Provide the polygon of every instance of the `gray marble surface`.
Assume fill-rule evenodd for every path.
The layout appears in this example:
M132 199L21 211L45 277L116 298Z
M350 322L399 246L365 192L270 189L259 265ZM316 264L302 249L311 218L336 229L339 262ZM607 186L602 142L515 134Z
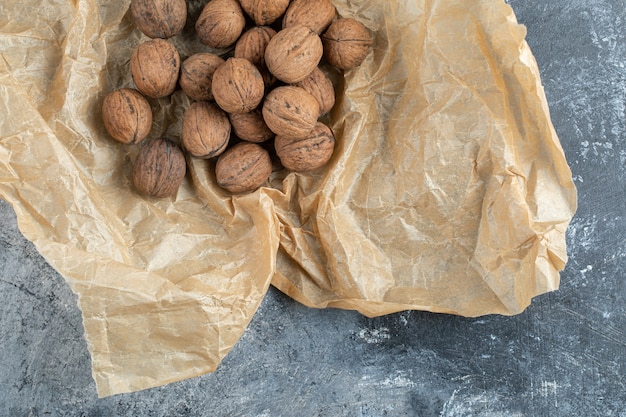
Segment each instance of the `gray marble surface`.
M539 64L554 123L571 166L579 194L579 209L567 233L570 259L558 291L538 297L524 313L513 317L489 316L473 319L411 311L370 319L351 311L307 309L272 288L243 336L215 373L136 393L98 399L90 371L90 362L76 299L64 281L20 233L11 206L0 200L0 416L22 417L65 416L250 416L615 416L626 417L626 4L624 0L509 0L520 22L528 27L527 39Z

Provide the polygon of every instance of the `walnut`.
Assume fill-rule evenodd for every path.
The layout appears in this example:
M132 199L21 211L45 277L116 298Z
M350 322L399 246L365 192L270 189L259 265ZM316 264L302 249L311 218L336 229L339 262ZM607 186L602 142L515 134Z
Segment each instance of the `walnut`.
M234 57L239 58L244 58L248 60L253 64L259 68L265 67L265 52L267 45L272 37L276 35L276 31L269 27L265 26L258 26L250 29L243 33L235 45Z
M167 197L175 194L184 179L186 172L186 163L184 155L181 149L171 141L165 138L157 138L146 143L141 149L134 162L132 181L135 187L140 193L148 196L160 198Z
M268 140L274 137L274 133L268 127L264 120L260 110L257 109L247 113L235 113L229 114L230 121L234 132L236 136L247 141L260 143Z
M309 134L315 125L319 114L319 105L314 96L307 92L302 88L294 86L282 86L276 88L268 93L264 102L262 109L262 113L265 121L269 128L276 134L292 138L304 138Z
M329 77L320 69L316 68L303 80L294 85L301 87L315 97L319 104L320 108L320 116L329 112L335 104L335 92L333 84Z
M137 89L148 97L159 98L172 94L176 87L180 69L180 58L178 52L174 46L166 40L160 39L154 39L142 43L137 46L131 58L130 65L132 77Z
M314 30L317 34L321 34L331 23L335 17L336 13L336 9L330 0L294 0L290 5L283 18L282 27L285 28L300 25L306 26Z
M236 0L212 0L206 4L196 22L195 26L197 34L201 42L212 48L225 48L230 46L235 43L240 36L245 26L245 17L238 1Z
M187 17L187 9L185 0L131 0L131 13L135 23L142 33L151 38L169 38L181 33L185 25Z
M211 87L213 75L216 69L225 62L221 57L211 53L196 53L187 58L181 65L181 72L179 82L180 86L187 96L194 100L202 101L203 100L208 101L213 99L213 96Z
M318 121L309 135L302 139L295 139L277 135L275 139L275 147L277 155L284 167L294 172L303 172L315 170L326 164L333 154L335 140L332 132L329 127Z
M104 100L102 106L102 114L104 126L109 134L116 140L125 144L139 143L149 134L152 124L152 111L149 102L137 91L133 89L123 88L107 95Z
M330 64L344 71L351 69L361 64L369 53L373 44L373 39L368 29L360 22L351 18L341 18L333 22L328 29L322 36L324 48L324 55Z
M264 92L264 81L258 69L246 59L233 57L226 60L214 73L212 83L212 89L215 101L225 111L231 113L249 112L257 107L263 98Z
M225 112L213 104L205 101L199 101L191 104L183 116L182 137L182 142L185 149L192 155L198 157L207 159L221 154L226 148L230 138L231 126L228 117Z
M299 25L283 29L276 34L270 41L267 46L265 53L265 58L266 64L271 73L278 79L287 83L295 83L302 80L316 68L323 54L323 47L320 37L312 30L304 26Z
M268 152L257 144L248 142L242 142L235 145L219 156L216 165L216 179L219 186L233 193L241 193L254 191L267 181L272 171L272 163Z
M254 20L257 25L267 25L271 24L280 18L285 12L289 5L290 0L239 0L244 11Z

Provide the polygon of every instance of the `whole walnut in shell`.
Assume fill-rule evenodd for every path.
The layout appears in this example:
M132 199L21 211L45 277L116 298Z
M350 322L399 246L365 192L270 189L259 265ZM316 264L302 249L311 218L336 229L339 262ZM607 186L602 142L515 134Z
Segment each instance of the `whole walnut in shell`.
M272 163L268 152L257 144L248 142L242 142L235 145L219 156L216 165L216 179L219 186L233 193L241 193L254 191L267 181L272 171Z
M184 178L186 173L186 163L184 155L180 148L175 144L169 140L164 138L157 138L146 143L141 149L134 162L132 181L135 187L140 193L148 196L160 198L170 196L176 193Z
M226 60L226 62L217 68L213 76L212 85L212 90L216 103L225 111L231 113L249 112L257 107L263 98L265 86L262 76L256 67L246 59L233 57Z
M240 0L240 3L244 11L254 20L257 25L267 25L271 24L280 18L285 12L289 4L290 0Z
M137 46L131 58L130 63L131 72L134 83L139 91L149 97L156 98L160 98L172 94L175 89L179 77L180 67L180 58L178 52L174 46L166 40L160 39L154 39L142 43Z
M316 68L323 54L323 46L320 38L316 32L305 26L299 25L283 29L276 34L269 42L266 48L265 55L265 61L268 69L278 79L287 83L295 83L302 80Z
M195 24L196 32L200 41L212 48L225 48L230 46L235 43L241 34L245 26L245 18L238 0L210 0L203 9Z
M326 164L333 154L335 141L334 136L330 128L319 121L307 137L300 139L295 139L277 135L275 139L275 147L277 155L284 167L294 172L303 172L315 170Z
M274 137L274 133L268 127L263 118L261 111L257 109L250 112L244 113L232 113L228 115L234 132L236 136L247 141L259 143L266 141Z
M208 101L213 99L212 88L211 89L213 75L216 69L225 62L221 57L211 53L197 53L188 57L181 65L181 71L179 81L180 86L187 96L194 100L202 101L203 100Z
M297 86L302 88L315 97L319 104L320 108L320 116L329 112L335 104L335 91L332 82L321 69L316 68L303 80L295 84Z
M102 106L102 114L104 126L109 134L116 140L125 144L139 143L148 135L151 129L153 120L151 107L147 100L137 91L133 89L123 88L107 95L104 100Z
M333 22L328 29L322 36L324 48L324 55L330 64L344 71L354 68L361 64L369 53L373 44L373 39L368 29L360 22L351 18L341 18Z
M207 159L221 154L226 148L230 138L231 126L228 117L226 113L213 104L205 101L199 101L191 104L185 112L183 117L182 136L182 142L185 149L194 156Z
M292 86L280 86L269 92L265 99L262 109L263 117L268 127L276 134L291 138L304 138L309 134L315 125L319 114L319 105L315 97L300 87Z
M335 17L336 13L336 9L330 0L294 0L289 6L283 18L282 27L286 28L298 25L302 25L310 28L320 35L331 23Z
M135 23L142 33L151 38L169 38L181 33L185 25L187 17L187 9L185 0L131 0L131 13Z
M260 72L264 80L266 86L271 86L276 80L268 70L265 63L265 52L267 45L272 37L276 35L276 31L267 26L256 26L243 33L235 45L234 53L234 57L239 58L245 58L255 65Z

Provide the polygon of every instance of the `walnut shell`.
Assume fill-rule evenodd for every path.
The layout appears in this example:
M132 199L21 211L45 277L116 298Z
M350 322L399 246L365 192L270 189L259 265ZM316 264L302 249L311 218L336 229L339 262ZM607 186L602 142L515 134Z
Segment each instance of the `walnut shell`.
M335 141L334 136L329 127L318 121L315 126L308 136L302 139L294 139L279 135L275 139L275 147L277 155L284 167L294 172L303 172L315 170L327 163L333 154Z
M290 0L240 0L240 3L244 11L254 20L257 25L267 25L271 24L280 18L288 8Z
M225 48L230 46L235 43L240 36L245 26L245 17L238 1L236 0L212 0L206 4L196 22L195 26L198 37L201 42L212 48Z
M213 99L212 89L211 87L213 75L216 69L225 62L221 57L211 53L197 53L188 57L181 65L181 72L179 82L180 86L187 96L194 100L203 101L208 101Z
M239 58L244 58L248 60L257 67L260 68L265 66L265 51L268 44L272 37L276 35L276 31L269 27L265 26L256 26L243 33L237 42L234 51L234 57Z
M151 107L148 101L137 91L133 89L123 88L107 95L104 100L102 106L102 114L104 126L109 134L116 140L125 144L139 143L148 135L151 129L153 117Z
M213 76L212 85L212 89L215 101L225 112L234 113L249 112L256 108L260 103L263 98L264 92L264 82L262 76L256 67L246 59L233 57L226 60L226 62L217 68Z
M274 137L274 133L268 127L263 118L261 111L257 109L251 112L245 113L233 113L229 114L230 121L234 132L236 136L244 140L258 143L266 141Z
M312 72L317 66L323 54L323 46L320 38L314 31L304 26L298 25L281 30L271 39L267 46L265 53L265 59L267 67L276 78L287 83L295 83L300 81Z
M163 39L154 39L142 43L137 46L131 58L130 65L133 80L138 90L146 96L154 98L160 98L170 95L175 90L180 70L180 58L175 46Z
M294 85L301 87L315 97L320 107L320 116L329 112L333 107L335 103L335 92L333 84L329 77L320 69L316 68L303 80Z
M272 171L272 165L269 153L258 144L247 142L242 142L235 145L222 154L218 159L216 165L216 179L219 186L233 193L241 193L254 191L267 181Z
M169 140L164 138L156 138L145 144L141 149L134 162L132 182L139 193L153 197L161 198L170 196L176 193L184 178L186 173L186 163L184 155L182 151L179 147Z
M300 87L292 86L280 86L269 92L265 99L262 109L263 117L268 127L276 134L292 138L304 138L309 134L315 125L319 114L319 105L315 97Z
M310 28L320 35L331 23L335 17L336 13L336 9L330 0L294 0L290 5L283 18L282 25L283 28L292 27L298 25L302 25Z
M136 25L142 33L151 38L169 38L181 33L186 23L187 15L187 8L185 0L131 0L131 13Z
M330 64L342 70L346 71L355 67L361 64L369 53L373 44L373 39L368 29L360 22L351 18L341 18L333 22L328 29L322 36L324 48L324 55Z
M213 104L205 101L199 101L191 104L185 112L183 117L182 136L182 142L185 149L192 155L198 157L207 159L221 154L226 148L230 138L231 127L227 114Z

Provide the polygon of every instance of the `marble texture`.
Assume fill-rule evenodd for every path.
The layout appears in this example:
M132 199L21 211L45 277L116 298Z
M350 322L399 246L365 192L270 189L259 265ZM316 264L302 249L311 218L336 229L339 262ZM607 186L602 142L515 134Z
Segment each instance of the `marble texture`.
M579 196L579 209L567 233L570 257L558 291L538 297L524 313L514 317L488 316L472 319L412 311L370 319L351 311L307 309L271 288L246 332L215 373L136 393L98 399L90 371L90 360L74 295L64 281L20 233L10 205L0 200L0 415L16 417L203 416L355 416L626 416L626 1L620 0L509 0L520 22L528 27L527 39L539 64L553 121L572 169Z

